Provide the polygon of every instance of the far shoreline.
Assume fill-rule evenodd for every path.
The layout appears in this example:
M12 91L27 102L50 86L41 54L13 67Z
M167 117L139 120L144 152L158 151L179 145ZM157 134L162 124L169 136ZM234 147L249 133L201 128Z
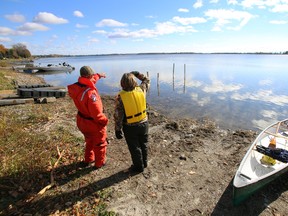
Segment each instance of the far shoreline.
M134 53L120 53L100 54L95 54L79 55L59 54L55 54L37 55L33 55L33 58L39 58L68 57L78 57L97 56L112 56L141 55L187 55L195 54L200 55L287 55L288 53L288 51L284 52L210 52L205 53L199 52L160 52Z

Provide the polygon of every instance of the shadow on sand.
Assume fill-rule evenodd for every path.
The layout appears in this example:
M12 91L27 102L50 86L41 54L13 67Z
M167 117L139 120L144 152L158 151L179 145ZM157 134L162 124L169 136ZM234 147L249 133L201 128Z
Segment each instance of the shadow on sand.
M3 199L1 199L1 211L7 215L20 215L29 214L33 215L37 214L44 215L49 215L53 214L56 210L63 211L68 208L72 206L79 201L81 201L87 197L92 196L96 197L100 191L111 186L131 177L138 174L136 173L131 173L126 170L121 170L110 176L104 177L100 179L101 177L96 174L95 181L91 180L92 183L88 184L82 184L86 186L81 187L81 181L79 181L79 186L75 189L74 187L73 189L69 188L70 183L75 185L76 184L71 182L81 177L84 182L86 181L82 177L96 169L93 167L83 169L79 169L79 163L77 164L72 164L55 169L55 180L57 183L56 187L63 186L55 191L54 195L50 195L48 190L46 195L44 196L35 197L32 201L24 203L27 200L29 200L29 193L23 194L23 196L13 200L5 200L7 201L2 203ZM43 188L43 185L39 186L36 182L32 182L36 185L31 192L30 190L30 194L36 194L39 190ZM6 183L11 181L11 178L5 176L5 179L1 179L1 181L5 180ZM48 173L38 173L34 176L46 175L45 180ZM12 208L9 209L9 205L12 203L14 203ZM9 193L7 190L6 197L7 197ZM17 182L13 182L13 184L17 184ZM97 177L100 180L96 180Z
M280 197L282 193L288 190L288 173L285 173L277 179L258 191L241 204L237 206L233 206L233 179L232 179L224 192L215 207L211 215L214 216L244 216L242 215L251 216L260 215L269 205ZM288 209L286 209L287 212L277 212L284 216L288 211Z

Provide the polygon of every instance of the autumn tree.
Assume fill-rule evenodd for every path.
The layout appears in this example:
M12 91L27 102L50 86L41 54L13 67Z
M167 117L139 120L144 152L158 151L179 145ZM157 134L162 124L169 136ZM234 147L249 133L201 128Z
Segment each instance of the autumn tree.
M5 45L0 44L0 59L7 58L30 58L32 56L30 52L27 48L26 45L19 43L16 44L11 47L13 48L8 49L3 46Z
M27 58L31 57L31 53L30 52L27 48L26 45L19 43L18 43L12 46L13 51L14 50L18 57L23 58Z
M7 49L1 44L0 45L0 59L1 59L5 58L7 53Z

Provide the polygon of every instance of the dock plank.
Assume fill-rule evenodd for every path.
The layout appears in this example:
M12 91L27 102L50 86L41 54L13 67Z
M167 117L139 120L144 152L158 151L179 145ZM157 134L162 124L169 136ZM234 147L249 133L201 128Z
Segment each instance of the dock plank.
M0 106L15 105L29 103L34 103L34 99L32 98L24 98L26 99L20 98L22 99L1 99L0 102Z

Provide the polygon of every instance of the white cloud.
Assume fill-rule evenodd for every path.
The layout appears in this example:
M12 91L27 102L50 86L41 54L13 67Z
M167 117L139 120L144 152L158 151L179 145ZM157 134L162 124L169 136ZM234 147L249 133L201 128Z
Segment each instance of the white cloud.
M34 17L33 21L39 23L56 24L61 24L68 23L68 20L67 20L63 18L58 17L51 13L43 12L39 12L37 16L35 17Z
M198 32L191 26L179 26L174 23L170 22L165 22L161 23L157 23L156 26L156 31L157 35L163 35L175 33L179 33L194 32Z
M74 16L82 18L85 16L81 13L83 12L78 11L74 11L73 14Z
M137 42L141 42L145 40L141 39L133 39L133 41Z
M0 27L0 35L19 35L24 36L31 35L31 32L24 30L20 29L22 28L20 26L18 30L16 30L16 31L10 28L4 27Z
M93 31L92 33L99 34L106 34L108 33L104 30L95 30L97 31Z
M13 22L25 22L25 17L23 15L19 14L12 14L10 15L5 15L4 17L10 21Z
M193 5L193 6L195 9L200 8L204 5L203 4L202 0L196 0L196 1Z
M41 24L29 22L27 23L26 23L23 25L19 27L18 26L18 30L23 31L45 31L49 30L49 28Z
M18 35L23 36L28 36L32 35L32 32L28 31L23 31L25 30L21 31L23 30L18 30L16 31L15 31L14 35L16 35L20 36ZM35 31L37 31L36 29ZM40 31L42 31L41 29Z
M108 38L147 38L156 37L157 35L157 33L153 30L145 29L141 29L137 31L130 31L127 29L117 29L113 32L108 34Z
M275 12L280 12L284 13L288 12L288 4L286 1L286 4L279 4L275 5L275 7L270 11Z
M245 0L240 3L243 7L248 8L252 8L254 6L261 7L265 7L266 5L266 3L264 1L260 0Z
M118 21L111 19L104 19L102 20L95 25L98 27L102 27L106 26L113 27L124 27L128 25L126 23L122 23Z
M180 26L175 23L171 22L164 22L162 23L156 23L156 25L154 29L142 29L135 31L131 31L128 29L121 28L117 29L114 29L114 31L107 34L109 39L114 38L151 38L156 37L160 35L164 35L178 33L197 32L192 26ZM100 33L95 31L94 31L94 33Z
M157 16L150 15L146 16L145 17L149 19L153 19L157 18Z
M184 8L180 8L179 7L178 12L182 12L186 13L189 12L189 9Z
M229 5L237 5L238 4L237 0L228 0L227 3Z
M288 4L287 0L245 0L240 3L244 8L251 8L256 7L260 9L265 9L270 8L272 12L288 12Z
M6 37L0 37L0 42L11 42L12 40L10 38Z
M214 27L214 29L220 30L223 27L227 25L229 25L230 26L226 27L227 29L234 30L239 30L249 22L254 16L251 14L245 11L236 11L231 9L229 10L224 9L221 9L217 10L209 10L205 12L205 16L207 16L209 20L210 19L216 19L216 23ZM238 21L237 25L236 25L231 22L235 21L233 22Z
M211 30L211 31L216 32L220 32L221 30L221 28L220 27L216 25L217 26L214 26Z
M89 26L88 25L76 24L76 28L88 28Z
M172 20L175 22L177 22L183 25L188 25L192 24L205 23L206 21L206 19L204 18L199 17L183 18L176 16L177 17L173 17Z
M95 43L98 43L100 41L96 38L91 38L90 37L89 42Z
M0 27L0 35L12 35L14 32L14 30L10 28L6 27Z
M32 35L31 31L45 31L49 29L49 28L40 24L34 23L25 23L25 24L17 28L17 30L14 30L10 28L0 26L0 35L14 35L23 36Z
M288 24L288 21L280 20L272 20L268 23L278 25L283 25Z

